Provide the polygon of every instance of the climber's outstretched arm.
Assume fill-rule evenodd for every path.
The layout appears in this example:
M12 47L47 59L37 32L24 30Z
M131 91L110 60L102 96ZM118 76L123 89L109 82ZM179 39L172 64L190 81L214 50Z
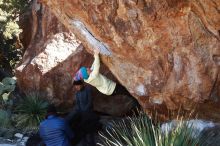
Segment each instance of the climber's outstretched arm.
M91 66L92 70L91 75L94 75L95 76L99 74L100 64L99 51L100 50L95 49L94 52L94 61L92 67Z

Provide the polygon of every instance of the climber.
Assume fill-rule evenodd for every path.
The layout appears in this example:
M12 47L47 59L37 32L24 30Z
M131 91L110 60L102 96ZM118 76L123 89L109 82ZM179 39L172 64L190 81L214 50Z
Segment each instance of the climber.
M126 88L119 84L109 79L103 75L99 73L100 65L99 52L101 52L97 49L94 49L94 61L91 68L81 67L74 77L74 81L84 80L87 83L97 88L100 92L104 94L113 96L116 95L121 95L125 94L126 95L131 96L129 92L126 89Z
M73 123L71 122L75 120L72 119L78 116L77 115L80 113L89 113L93 111L93 103L91 93L91 88L87 86L84 86L83 82L80 80L78 81L74 81L72 86L72 90L75 91L76 91L75 98L76 104L74 109L67 115L66 119L69 123Z
M95 146L94 135L95 130L96 132L96 126L98 126L98 122L99 118L98 117L93 111L93 102L91 94L91 88L88 86L84 86L84 83L80 80L78 81L74 81L72 87L73 91L76 91L75 98L76 104L74 109L70 112L66 118L66 119L76 133L76 138L75 136L74 144L81 143L79 144L84 145Z

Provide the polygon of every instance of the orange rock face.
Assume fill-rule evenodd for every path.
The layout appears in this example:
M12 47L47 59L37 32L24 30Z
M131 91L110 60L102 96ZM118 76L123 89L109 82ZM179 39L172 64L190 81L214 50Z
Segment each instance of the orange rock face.
M80 66L91 66L93 59L92 55L87 52L75 35L65 28L65 26L59 22L57 18L51 13L47 7L40 4L35 1L32 6L32 13L25 15L22 25L23 31L24 29L22 38L24 46L27 47L21 63L16 69L16 75L20 89L27 94L37 92L40 96L48 99L60 107L69 109L73 107L74 97L75 91L71 89L72 86L73 76ZM124 96L109 97L99 93L95 88L93 88L94 106L94 110L104 113L120 116L128 112L134 106L131 98ZM102 64L101 71L103 74L116 81L116 80L109 70Z
M109 0L89 0L85 1L79 0L40 0L43 4L48 6L61 22L78 37L87 48L95 48L94 44L86 38L82 31L73 24L77 21L81 22L94 37L101 42L106 45L112 54L110 57L102 56L102 61L111 71L114 75L139 101L143 108L149 108L155 105L161 107L165 106L169 109L178 109L181 105L186 109L190 109L193 103L203 103L206 101L218 101L220 97L219 58L220 56L220 15L219 10L220 4L220 0L199 0L195 1L181 0Z
M33 89L42 90L48 89L46 93L58 102L67 100L69 84L71 83L71 74L75 72L81 65L89 65L92 60L92 56L88 53L101 44L105 46L111 55L109 56L102 55L102 61L121 84L125 86L128 90L139 102L143 108L147 110L156 108L163 113L165 109L177 110L180 106L187 110L193 109L195 104L199 105L199 111L203 117L206 117L220 120L220 111L218 110L220 102L220 75L219 71L220 61L220 15L219 11L220 5L220 0L154 0L75 0L40 0L43 6L36 4L33 10L33 22L31 42L24 56L22 64L18 67L17 72L19 83L25 90ZM81 42L86 47L87 51L79 46ZM52 15L47 8L53 13Z

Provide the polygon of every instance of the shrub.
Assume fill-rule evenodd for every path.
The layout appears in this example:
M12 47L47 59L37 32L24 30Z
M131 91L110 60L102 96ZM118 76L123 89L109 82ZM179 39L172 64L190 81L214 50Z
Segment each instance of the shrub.
M101 142L97 145L104 146L158 146L194 146L198 145L199 141L198 139L194 139L194 133L193 129L189 123L185 122L182 120L171 130L166 129L162 130L159 124L153 124L152 120L146 116L147 115L142 113L138 116L132 117L127 118L129 119L122 120L118 122L112 122L112 126L107 128L106 129L105 131L100 133L101 138Z
M4 110L0 109L0 127L3 128L7 128L11 127L10 116L9 112L8 112Z
M34 131L38 130L38 127L40 123L44 118L46 114L46 110L48 105L48 102L45 100L41 98L40 98L38 94L29 94L29 95L22 99L18 104L18 105L15 110L17 113L17 115L15 119L17 124L16 123L16 127L21 128L26 132L30 131Z
M7 139L10 138L12 138L15 132L15 130L12 125L11 119L11 115L9 111L4 110L0 109L0 137L3 137Z
M19 27L18 22L19 18L21 18L25 11L29 8L31 1L29 0L0 0L0 50L0 68L4 68L4 70L12 73L12 70L14 73L14 69L16 65L21 59L21 57L23 53L23 46L20 41L19 36L19 35L22 31Z
M6 101L7 99L8 101L8 98L11 92L13 92L15 88L16 80L14 78L6 77L1 81L3 82L0 82L0 95L2 98L2 99Z

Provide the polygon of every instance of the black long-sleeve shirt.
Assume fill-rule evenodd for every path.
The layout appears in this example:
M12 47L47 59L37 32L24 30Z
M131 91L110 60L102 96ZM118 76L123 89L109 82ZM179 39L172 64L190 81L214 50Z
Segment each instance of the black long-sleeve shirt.
M81 90L77 92L75 96L76 98L76 110L81 112L85 112L92 111L93 109L93 102L91 94L91 88L87 86L85 88L84 86Z

